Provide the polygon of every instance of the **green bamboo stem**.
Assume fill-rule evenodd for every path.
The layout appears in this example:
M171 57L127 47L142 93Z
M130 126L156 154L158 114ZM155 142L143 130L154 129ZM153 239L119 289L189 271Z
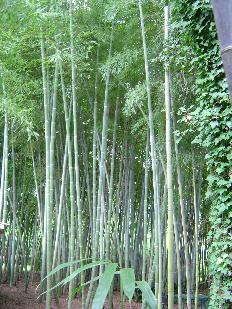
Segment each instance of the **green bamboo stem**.
M74 260L74 242L75 238L74 223L75 218L74 217L75 198L74 179L73 161L72 154L72 145L71 141L70 124L70 114L68 110L68 106L66 97L66 93L64 81L63 74L62 64L60 62L60 75L61 79L62 95L64 107L65 115L66 136L68 152L68 158L69 178L70 200L71 207L70 222L70 239L71 243L69 248L70 252L69 251L70 260ZM73 282L71 282L69 286L69 299L68 306L71 307L71 297L73 286ZM73 265L71 268L70 266L70 273L72 273L74 269Z
M185 271L187 288L187 303L188 309L191 309L191 280L190 263L188 245L187 229L186 218L186 214L184 202L183 187L183 180L181 167L180 162L180 158L179 149L176 136L174 133L174 141L175 159L176 163L177 179L178 185L179 201L181 213L181 221L183 232L184 249L185 261ZM174 110L174 108L172 105L172 120L173 130L175 133L176 129L176 122Z
M179 234L178 230L176 216L174 211L173 214L173 218L175 242L176 254L177 266L178 284L178 304L179 308L181 308L183 307L182 300L182 278L181 265L181 261L179 243L180 243L179 238Z
M50 144L50 124L48 106L48 86L46 69L45 62L45 53L44 38L41 29L40 32L41 38L40 37L41 52L42 75L43 82L43 86L44 106L44 115L45 137L45 141L46 173L45 194L45 198L44 221L44 232L42 244L42 258L41 277L41 281L46 275L46 266L47 254L46 250L47 242L47 211L49 207L50 199L49 195L50 191L50 176L49 178L50 170L50 150L49 152ZM45 309L50 309L51 303L51 294L47 293L46 298L47 308ZM44 288L44 282L41 285L42 292ZM50 282L48 284L50 287Z
M5 153L4 158L5 156L4 165L4 180L3 199L3 208L2 221L6 223L8 211L7 204L7 198L8 192L7 194L8 184L8 117L6 112L5 114L5 122L4 141L4 147Z
M12 170L12 203L14 210L15 213L16 211L16 188L15 169L15 158L14 141L13 126L11 129L11 146ZM10 285L11 287L14 283L14 270L15 260L16 240L16 225L15 216L13 216L12 229L12 243L11 262L10 271L11 269L10 276Z
M195 221L194 228L194 232L195 252L195 309L199 308L198 307L198 297L199 279L199 244L198 225L198 220L199 222L198 215L197 195L196 180L196 171L194 159L194 154L192 149L192 161L193 185L194 206L194 213Z
M79 241L80 259L83 260L83 245L82 240L83 242L82 232L83 234L82 227L82 210L80 192L80 183L79 160L77 136L77 111L76 88L76 69L74 59L75 55L74 42L73 21L72 10L72 1L70 1L70 39L71 61L72 87L73 112L74 142L74 156L75 178L75 184L76 198L78 217L78 231ZM71 209L71 261L74 257L74 241L75 237L74 226L74 209ZM70 283L69 292L69 309L71 309L71 300L70 300L72 292L72 283ZM82 289L82 308L85 309L85 302L84 289ZM81 286L84 282L84 272L81 272ZM80 265L83 266L83 262L81 261ZM71 273L71 268L70 271Z
M144 216L143 223L143 254L142 273L142 280L146 281L146 257L147 239L147 217L148 199L148 188L149 182L148 184L149 179L148 175L149 171L149 166L148 168L149 162L149 135L148 135L146 147L145 175L144 182L144 191L145 189L144 196L144 209L143 218Z
M103 120L102 137L101 148L101 152L99 166L98 190L96 205L97 205L96 214L96 223L94 239L93 248L92 259L96 259L97 255L97 251L98 243L100 235L100 223L102 208L101 200L103 192L103 184L105 176L105 163L107 143L108 117L109 119L109 103L108 98L109 94L110 74L110 67L106 73L105 88L104 101ZM113 37L114 31L114 23L112 23L112 28L111 33L109 50L108 59L110 59L112 54ZM88 292L86 302L86 308L88 308L90 301L93 288L93 282L91 282ZM96 269L94 268L92 272L91 277L93 279L95 275Z
M113 187L114 175L115 163L116 143L116 136L117 126L118 114L119 96L117 96L116 105L114 122L113 141L111 157L111 172L110 176L109 195L109 199L108 204L109 204L108 208L107 221L106 233L105 237L106 241L106 259L110 259L110 230L112 218L113 195Z
M172 168L172 148L171 143L172 145L171 136L171 113L170 90L170 76L169 65L166 61L165 66L165 96L166 118L166 145L167 167L167 179L168 201L168 221L167 238L168 260L168 309L174 309L174 297L173 262L173 191ZM167 41L169 37L169 8L167 5L165 8L165 40Z
M49 157L50 161L49 168L50 166L49 175L49 195L48 199L49 199L47 210L47 222L46 220L47 229L47 274L51 273L52 267L52 247L53 243L52 238L53 225L52 227L53 213L54 191L54 168L55 162L54 151L55 137L56 133L55 132L57 101L57 97L58 75L58 60L56 60L55 66L54 81L54 85L52 101L51 125L50 132ZM46 309L51 309L51 294L50 290L52 286L52 276L47 277L47 289L46 298Z
M65 190L66 180L66 171L67 167L68 151L68 139L66 139L65 149L63 161L62 178L61 182L60 197L58 205L58 216L56 222L57 227L56 231L54 247L53 258L52 269L54 269L56 264L57 255L59 248L59 243L61 227L61 222L63 209L64 199Z
M31 143L30 143L32 163L33 167L33 173L35 185L36 191L37 205L38 209L38 213L40 225L40 230L42 234L42 238L43 236L43 225L44 225L42 213L41 196L39 191L39 187L38 178L37 174L35 161L33 148Z
M93 160L92 175L93 173L92 180L92 202L93 220L93 228L92 239L94 239L96 230L96 189L97 185L96 181L97 157L97 105L98 99L98 73L99 53L99 45L97 48L97 68L95 80L95 86L94 103L94 107L93 118L94 122L93 135Z
M143 44L144 60L146 77L146 81L147 101L149 114L148 117L149 124L150 140L151 159L152 163L153 187L153 200L154 206L155 228L155 239L154 265L150 274L149 282L151 285L153 278L154 274L156 274L155 279L155 288L156 294L155 292L156 298L158 294L158 280L159 276L158 269L158 258L159 260L158 254L159 250L158 243L158 215L157 192L157 181L156 177L157 173L157 164L156 143L154 129L154 116L152 106L151 89L150 74L148 58L147 47L145 32L144 18L143 13L142 4L141 0L138 1L140 16L140 20L141 32Z
M6 126L4 124L4 139L3 146L2 157L1 176L1 180L0 197L0 219L2 220L3 208L3 204L4 188L5 171L5 157L6 153L5 148L6 144L5 143L6 139L5 141L6 130Z

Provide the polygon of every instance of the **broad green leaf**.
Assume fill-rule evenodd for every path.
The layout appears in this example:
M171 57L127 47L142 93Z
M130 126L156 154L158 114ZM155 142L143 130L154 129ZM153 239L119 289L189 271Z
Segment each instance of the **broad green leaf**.
M111 263L107 265L105 271L101 277L100 276L99 284L94 297L92 305L92 309L102 309L107 295L109 291L114 275L118 265L115 263Z
M122 285L123 290L125 294L128 298L131 303L131 301L135 291L135 276L134 269L130 268L124 268L126 269L121 269L120 274Z
M71 274L67 277L61 281L59 282L54 286L50 289L46 291L41 294L40 295L40 296L62 285L64 285L68 283L74 279L77 275L86 270L94 267L108 263L109 262L103 261L97 261L99 262L94 262L87 264L82 267L81 267L76 270Z
M138 281L136 282L138 287L141 291L144 299L151 309L156 309L157 307L157 302L153 293L148 283L144 281Z

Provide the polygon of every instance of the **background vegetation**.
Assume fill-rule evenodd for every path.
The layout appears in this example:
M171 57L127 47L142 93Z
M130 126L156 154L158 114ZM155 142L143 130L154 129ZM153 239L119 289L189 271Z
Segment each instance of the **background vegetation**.
M37 1L1 0L0 46L1 93L0 97L2 165L0 199L0 221L11 223L1 241L0 278L15 285L20 274L24 274L26 290L36 272L41 272L41 280L58 265L68 262L67 266L41 282L40 293L51 289L56 283L67 277L80 267L86 267L85 271L66 284L46 293L46 308L51 308L51 298L69 292L68 308L72 307L73 288L83 286L78 291L82 296L82 308L86 308L92 303L98 280L108 268L102 263L87 267L89 261L110 260L121 268L133 268L137 280L146 281L153 291L158 308L162 308L162 295L169 294L169 308L173 307L173 294L177 294L179 308L183 307L181 294L187 294L188 308L191 308L190 295L195 294L197 307L198 293L210 295L209 308L227 308L232 301L231 288L231 257L232 151L232 110L221 60L210 1L174 0L170 3L171 16L165 37L164 16L164 1L94 1ZM120 289L120 281L116 275L108 295L111 308L113 301L113 289ZM123 308L126 297L121 288L121 305Z

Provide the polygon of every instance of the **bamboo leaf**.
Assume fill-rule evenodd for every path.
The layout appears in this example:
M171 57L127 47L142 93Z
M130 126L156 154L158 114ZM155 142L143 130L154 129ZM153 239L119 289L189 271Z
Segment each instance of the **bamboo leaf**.
M128 298L131 303L132 298L134 294L135 288L135 276L134 269L130 268L124 268L126 269L121 269L120 274L121 281L122 283L122 287L125 294Z
M86 270L94 267L108 263L107 261L99 261L97 262L93 262L85 265L81 267L76 270L71 274L67 277L61 281L59 282L54 286L50 289L42 293L41 293L39 297L44 294L49 292L62 285L64 285L68 283L74 279L77 275Z
M111 263L107 265L105 271L101 277L99 281L99 284L93 300L92 309L102 309L107 295L109 291L114 275L118 265L116 264L118 263Z
M156 309L157 307L157 302L153 293L151 289L151 288L147 282L143 281L138 281L136 282L138 287L141 291L144 299L151 309Z
M98 280L99 280L100 277L98 276L94 278L93 279L88 281L84 283L80 286L77 287L72 290L71 299L73 299L76 295L82 291L84 287L92 282L94 282Z
M54 268L47 276L42 279L40 283L37 287L36 289L38 289L38 288L44 280L53 275L57 272L64 268L69 267L73 265L82 262L80 261L85 261L88 259L84 259L80 260L77 260L64 263L61 264Z

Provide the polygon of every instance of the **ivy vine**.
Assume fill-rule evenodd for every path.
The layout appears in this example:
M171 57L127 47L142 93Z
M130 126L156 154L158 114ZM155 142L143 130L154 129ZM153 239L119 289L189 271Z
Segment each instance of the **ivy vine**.
M210 205L209 219L210 223L210 230L208 234L209 250L208 256L210 285L210 299L209 308L228 308L230 303L232 303L232 254L231 250L232 236L232 111L231 104L229 100L228 89L220 54L216 30L211 6L209 0L175 0L173 15L176 40L178 44L179 52L182 56L180 65L188 67L190 74L195 75L194 94L195 100L189 108L188 112L191 116L191 129L196 132L196 136L193 142L201 145L206 151L206 161L208 173L208 190L205 197Z

